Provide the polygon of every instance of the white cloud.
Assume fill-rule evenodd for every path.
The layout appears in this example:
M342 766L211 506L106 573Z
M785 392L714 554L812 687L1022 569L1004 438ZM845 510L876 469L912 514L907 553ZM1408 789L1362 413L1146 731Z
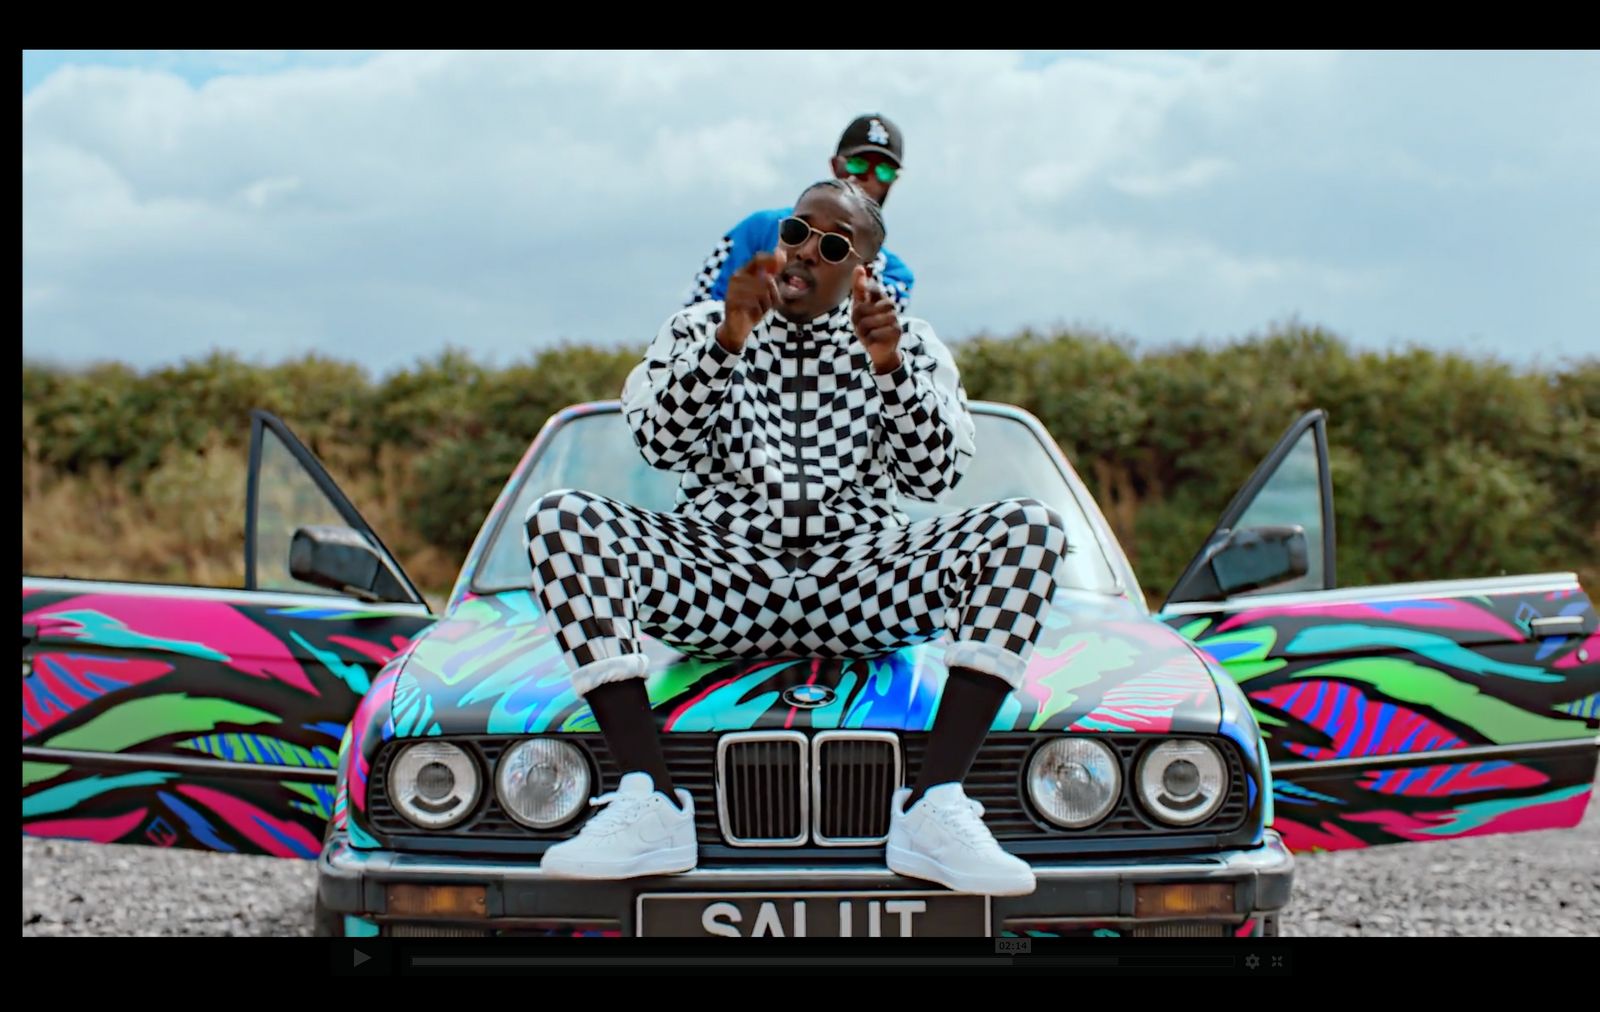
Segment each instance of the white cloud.
M505 359L559 339L643 342L675 305L718 234L751 210L783 203L824 172L839 130L857 112L883 110L907 131L907 174L887 207L891 244L919 274L914 306L948 336L1080 318L1153 339L1253 329L1293 311L1361 340L1503 333L1509 349L1533 326L1572 351L1597 350L1588 323L1600 310L1594 290L1462 258L1461 222L1470 222L1511 263L1593 264L1571 221L1593 207L1600 152L1571 128L1600 90L1594 67L1562 63L1566 86L1519 89L1491 55L1429 60L1420 76L1402 54L1109 54L1044 61L994 53L780 52L552 53L406 52L310 59L273 53L193 54L152 59L152 69L63 66L23 97L24 353L77 359L110 353L148 363L223 346L265 359L317 348L389 368L453 341ZM1482 76L1498 83L1468 110L1453 98Z
M1178 192L1203 188L1228 174L1233 167L1226 159L1202 157L1194 159L1175 169L1112 175L1109 184L1119 191L1141 197L1161 197Z
M299 176L281 176L261 179L246 186L242 192L242 197L251 207L259 209L281 196L290 195L301 188L302 182Z

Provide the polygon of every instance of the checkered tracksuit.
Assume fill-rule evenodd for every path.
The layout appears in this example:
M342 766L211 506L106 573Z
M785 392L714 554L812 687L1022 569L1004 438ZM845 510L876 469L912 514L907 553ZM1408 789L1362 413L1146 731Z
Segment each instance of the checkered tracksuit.
M623 388L623 409L647 463L683 473L675 512L655 512L575 489L550 492L529 506L526 524L536 590L555 625L580 696L601 684L647 675L640 637L646 632L694 657L873 656L952 631L945 661L1019 684L1067 546L1061 518L1038 501L1014 498L908 524L895 507L896 493L931 502L956 484L975 450L975 430L952 357L923 320L902 317L901 368L878 376L852 327L848 300L827 315L800 325L771 312L755 327L740 355L728 352L715 339L724 304L712 300L681 310L667 322Z

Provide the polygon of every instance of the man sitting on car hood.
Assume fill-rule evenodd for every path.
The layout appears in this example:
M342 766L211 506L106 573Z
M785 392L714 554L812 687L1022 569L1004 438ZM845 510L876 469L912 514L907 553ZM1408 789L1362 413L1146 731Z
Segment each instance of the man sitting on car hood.
M671 316L625 384L623 408L642 454L652 466L682 473L678 508L663 514L576 489L550 492L529 507L526 524L536 592L555 625L578 693L588 702L624 778L575 838L550 847L540 865L552 877L617 878L687 871L697 865L692 799L673 786L645 690L644 632L699 658L875 656L949 632L948 675L917 781L893 795L886 863L891 870L975 894L1012 895L1034 891L1032 867L999 847L961 784L1007 692L1020 684L1068 544L1060 516L1034 499L1009 499L911 523L895 508L898 495L931 502L956 485L975 451L975 431L953 359L925 321L902 316L866 271L886 237L880 208L853 183L830 178L807 189L779 228L777 249L756 255L730 279L725 300L700 302Z

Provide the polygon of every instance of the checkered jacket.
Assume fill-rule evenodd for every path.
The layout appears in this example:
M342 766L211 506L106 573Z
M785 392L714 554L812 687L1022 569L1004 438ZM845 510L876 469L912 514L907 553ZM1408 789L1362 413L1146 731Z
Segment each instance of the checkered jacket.
M896 508L897 494L931 502L956 485L975 451L975 429L952 357L924 320L902 317L901 368L877 376L853 330L848 299L829 314L799 325L772 312L755 328L739 356L726 351L714 338L725 309L720 301L700 302L671 316L628 379L623 392L624 411L646 462L654 467L682 472L678 508L771 548L793 549L836 540L868 528L907 522Z

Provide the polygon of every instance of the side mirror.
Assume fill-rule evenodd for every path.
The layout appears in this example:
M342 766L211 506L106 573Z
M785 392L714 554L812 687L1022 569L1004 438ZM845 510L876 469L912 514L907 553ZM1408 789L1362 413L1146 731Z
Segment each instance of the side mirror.
M297 527L291 542L289 572L295 579L352 595L368 602L404 602L408 600L405 588L380 555L360 533L349 527L326 525Z
M1229 595L1258 589L1298 578L1309 573L1309 548L1304 529L1298 525L1249 527L1231 531L1224 542L1210 557L1207 564L1222 595Z

